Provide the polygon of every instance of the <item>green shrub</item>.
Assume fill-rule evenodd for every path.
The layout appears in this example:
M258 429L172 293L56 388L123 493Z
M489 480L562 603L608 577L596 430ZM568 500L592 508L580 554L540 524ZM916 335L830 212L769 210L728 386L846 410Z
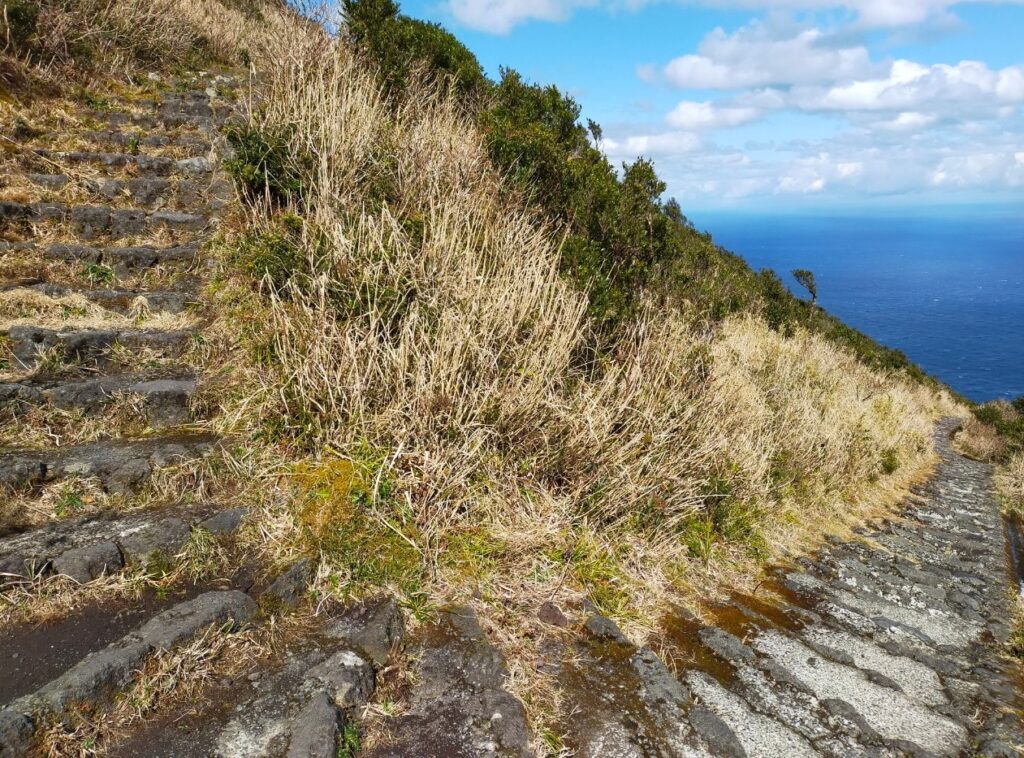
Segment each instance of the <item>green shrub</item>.
M988 403L974 407L973 412L978 421L993 426L1005 442L1005 449L1002 457L1008 459L1015 454L1024 450L1024 395L1010 402L1000 401Z
M900 468L900 463L898 453L895 449L889 448L883 451L881 459L881 468L885 474L890 475L896 472Z
M458 91L465 95L481 94L487 90L488 83L481 67L475 56L451 34L438 25L417 20L399 14L398 5L391 0L346 0L343 4L348 38L379 67L380 75L392 93L399 94L403 91L415 66L420 65L429 73L451 79Z
M288 284L296 279L307 278L310 273L307 256L302 244L302 220L294 215L286 214L279 217L275 226L261 233L251 233L240 239L233 253L234 261L255 278L266 281L276 294L283 294Z
M225 161L225 167L244 196L251 202L257 202L264 197L278 205L301 201L303 189L300 168L292 151L288 135L274 133L245 125L229 125L226 130L226 136L234 154Z
M34 44L40 12L39 4L30 0L6 0L3 4L3 17L6 27L3 31L4 39L9 39L15 50L23 52L31 48Z
M640 300L654 299L667 305L684 304L698 318L713 322L746 310L763 316L774 329L790 335L797 326L809 329L848 349L873 369L903 372L913 380L937 384L900 352L881 345L816 307L795 297L772 271L753 272L743 259L717 246L709 235L695 229L674 199L661 200L666 187L646 158L622 166L621 178L599 148L602 128L590 120L581 124L581 107L556 87L530 84L515 70L502 69L499 83L489 83L472 53L442 28L403 17L394 0L345 0L348 35L378 67L390 92L399 100L414 65L422 65L436 75L453 77L470 110L475 112L494 165L524 191L527 197L566 232L562 258L563 274L589 296L591 316L602 326L603 339L614 339L618 325L628 322Z

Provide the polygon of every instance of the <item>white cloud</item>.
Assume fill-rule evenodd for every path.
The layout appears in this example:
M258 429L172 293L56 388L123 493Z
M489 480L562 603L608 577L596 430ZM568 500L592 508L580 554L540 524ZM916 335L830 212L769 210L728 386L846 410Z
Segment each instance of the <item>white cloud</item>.
M850 162L841 162L836 164L836 168L839 176L843 178L855 177L863 173L864 169L864 162L856 161Z
M682 101L667 115L666 120L670 125L679 129L694 131L738 126L754 120L762 114L758 109L750 107L720 106L709 101L702 102Z
M867 28L900 29L886 38L930 28L952 18L951 13L970 0L679 0L675 2L747 9L765 15L735 31L713 30L697 45L668 61L635 67L639 82L715 93L681 100L658 121L633 93L632 114L641 123L608 125L600 147L615 161L653 156L672 193L685 203L779 195L863 197L1020 197L1024 178L1024 64L995 68L979 60L939 63L887 58L876 52L877 35L865 34ZM530 19L562 21L580 7L631 9L656 0L445 0L456 17L467 25L501 34ZM782 114L773 130L750 125L770 114ZM715 132L746 127L741 132L720 136L723 143L744 144L744 149L714 142ZM789 14L811 11L797 22ZM828 22L828 28L815 28L814 22Z
M663 69L665 81L680 88L736 89L769 85L784 85L844 81L867 75L872 70L867 49L862 46L833 47L824 33L816 28L779 28L774 24L756 21L729 36L719 27L701 41L696 54L683 55L669 62Z
M876 128L900 132L905 132L918 131L932 125L938 120L937 116L913 111L905 111L892 119L881 121L875 124Z
M690 132L677 131L652 134L640 134L626 136L620 139L604 138L599 145L609 157L631 159L640 156L670 156L684 154L697 149L701 144L700 137Z
M952 8L961 5L992 0L688 0L696 4L711 7L748 9L752 11L806 11L819 12L844 11L854 15L859 26L865 28L895 28L912 26L932 19L949 20ZM554 22L567 20L577 8L600 5L613 10L637 10L655 0L446 0L445 5L457 20L468 27L497 34L505 34L516 26L531 20ZM1009 4L1022 4L1024 0L1001 0Z
M598 4L599 0L447 0L448 9L458 21L468 27L495 34L506 34L515 27L529 20L556 22L567 20L577 8L590 6Z
M962 61L955 65L940 64L925 66L906 60L896 60L891 64L887 76L860 79L833 86L824 91L817 88L806 88L795 92L795 102L805 109L848 111L947 111L952 106L974 106L998 115L993 109L1001 106L1024 103L1024 66L1012 66L999 70L990 69L980 61Z

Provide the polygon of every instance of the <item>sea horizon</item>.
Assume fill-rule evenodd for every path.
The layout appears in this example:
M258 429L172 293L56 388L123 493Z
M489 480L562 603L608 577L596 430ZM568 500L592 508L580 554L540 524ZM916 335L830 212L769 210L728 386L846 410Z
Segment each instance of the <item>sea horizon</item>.
M836 316L885 345L903 351L910 360L969 399L981 402L1024 395L1024 214L1015 213L1015 206L961 206L897 208L884 212L874 209L817 209L813 211L769 213L747 209L700 211L690 217L698 228L710 232L716 243L745 259L754 269L772 268L795 294L807 297L789 273L796 268L812 269L818 281L819 303Z

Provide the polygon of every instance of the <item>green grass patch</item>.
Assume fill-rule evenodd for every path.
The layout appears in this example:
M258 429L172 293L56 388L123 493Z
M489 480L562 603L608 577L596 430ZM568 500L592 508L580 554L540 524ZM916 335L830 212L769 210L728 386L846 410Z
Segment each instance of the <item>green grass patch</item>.
M246 125L231 124L225 130L225 136L234 153L223 164L243 195L251 202L258 202L265 198L278 205L301 201L303 190L301 167L293 154L289 135Z
M297 518L303 538L312 552L321 554L333 570L331 592L345 597L378 590L383 586L394 587L409 598L421 595L424 572L422 557L418 545L420 536L411 516L394 495L394 485L386 476L383 459L368 447L353 459L337 458L298 466L292 475L296 488Z

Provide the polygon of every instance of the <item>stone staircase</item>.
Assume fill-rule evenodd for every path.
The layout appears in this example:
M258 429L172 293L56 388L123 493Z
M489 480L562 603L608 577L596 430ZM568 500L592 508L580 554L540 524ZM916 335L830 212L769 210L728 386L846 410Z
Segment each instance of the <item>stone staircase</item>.
M1021 743L1020 663L1003 654L1013 622L1003 528L989 468L952 452L950 420L935 432L942 462L932 481L916 490L900 514L793 565L775 569L755 592L706 606L699 618L678 609L665 616L655 649L637 646L592 607L541 606L538 673L556 695L548 733L532 736L524 705L510 693L508 664L469 606L441 610L406 634L405 612L388 597L330 610L266 648L246 666L214 676L197 696L147 715L98 746L84 738L70 754L130 756L529 756L540 743L552 754L616 758L648 756L1016 756ZM194 400L204 377L196 357L206 319L202 302L203 246L232 196L219 170L219 126L232 114L236 78L212 75L173 83L173 89L145 87L111 106L83 105L76 130L15 125L6 144L0 220L0 328L4 350L0 392L4 447L0 454L0 593L17 599L59 580L76 592L120 573L174 560L197 535L229 542L246 519L245 508L147 494L153 478L215 453L219 442ZM302 602L312 566L302 560L265 587L244 570L216 586L197 584L130 602L92 600L46 622L0 624L0 758L38 752L40 734L86 710L99 720L120 700L150 659L187 643L206 631L271 630L276 609Z
M33 126L20 119L5 125L0 202L0 411L5 426L0 461L0 601L30 603L33 592L59 580L71 594L122 571L147 571L157 560L165 569L197 533L228 540L244 518L244 509L184 501L183 493L146 498L152 478L213 453L219 443L193 402L202 377L193 359L206 318L200 296L205 271L201 250L233 193L230 184L217 169L223 149L220 127L233 111L237 77L203 74L170 83L181 91L151 84L130 89L122 99L48 117L44 110ZM148 595L137 603L92 602L44 625L13 622L0 630L0 756L30 753L37 733L83 703L109 702L115 691L129 683L149 655L170 649L214 625L227 633L256 614L256 600L237 588L203 588L196 585L162 598Z

